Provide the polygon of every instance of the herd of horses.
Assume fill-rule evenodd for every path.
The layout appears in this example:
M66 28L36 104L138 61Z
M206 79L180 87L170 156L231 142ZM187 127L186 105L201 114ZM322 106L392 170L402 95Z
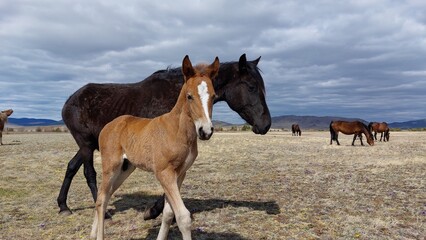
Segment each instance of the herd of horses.
M378 122L371 122L367 125L360 121L344 121L341 120L337 121L331 121L329 126L330 136L330 146L335 140L338 146L340 143L338 139L338 135L340 132L347 135L354 135L352 145L354 145L357 138L359 138L362 146L364 146L362 139L362 133L366 136L368 145L374 145L374 140L377 140L377 133L381 133L380 142L383 139L384 142L389 141L390 135L390 130L388 124L385 122L380 123ZM301 136L301 130L299 124L292 124L291 128L292 136Z
M198 156L197 139L208 140L213 133L212 116L212 105L222 100L252 127L254 134L266 134L271 126L271 117L265 98L265 86L258 65L260 58L248 62L244 53L238 61L221 63L217 57L212 64L200 64L193 66L187 55L183 60L182 67L157 71L147 78L137 83L123 84L99 84L89 83L78 90L68 98L62 110L62 119L75 140L79 148L74 157L69 161L65 175L57 200L60 214L68 215L72 213L67 204L67 200L72 180L80 168L84 165L84 175L95 203L96 208L91 237L99 239L104 238L104 219L110 217L106 212L106 207L111 196L131 173L137 168L152 172L163 188L164 194L150 207L144 212L144 219L153 219L163 213L161 226L157 239L166 239L171 223L175 219L184 239L191 239L191 217L183 202L179 191L187 171ZM389 141L389 128L386 123L370 123L368 126L361 122L332 121L330 125L331 145L334 140L339 146L338 133L354 134L353 145L358 136L363 146L362 133L366 136L368 144L373 145L378 132L382 134L380 140ZM102 161L102 181L98 192L93 156L95 150L100 150ZM13 112L11 109L0 112L0 141L4 123ZM302 136L299 124L292 124L292 136Z

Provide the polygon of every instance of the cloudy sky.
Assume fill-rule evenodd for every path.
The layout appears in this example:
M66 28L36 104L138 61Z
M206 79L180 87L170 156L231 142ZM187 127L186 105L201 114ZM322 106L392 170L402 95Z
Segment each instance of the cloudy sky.
M86 83L93 82L102 83L107 82L124 83L140 81L157 70L171 67L179 67L184 56L188 54L193 62L212 62L216 55L224 62L237 60L244 52L251 61L261 56L260 67L266 84L267 100L272 116L297 115L359 117L369 121L406 121L426 118L426 0L403 1L358 0L348 1L225 0L122 1L1 0L0 5L0 110L11 108L15 110L13 117L47 118L61 120L61 107L71 94ZM215 104L213 119L237 123L244 122L225 104Z

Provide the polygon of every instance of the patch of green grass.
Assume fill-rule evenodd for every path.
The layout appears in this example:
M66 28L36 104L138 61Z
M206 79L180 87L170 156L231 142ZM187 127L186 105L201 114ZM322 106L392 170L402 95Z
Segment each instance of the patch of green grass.
M26 191L18 189L12 189L4 188L0 187L0 198L17 198L25 196L27 193Z

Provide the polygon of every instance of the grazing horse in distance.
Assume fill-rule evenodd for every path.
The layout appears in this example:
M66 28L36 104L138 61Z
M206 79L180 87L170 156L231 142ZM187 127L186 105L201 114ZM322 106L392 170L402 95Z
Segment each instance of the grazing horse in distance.
M4 110L0 112L0 145L3 145L2 138L2 133L4 129L4 127L7 121L9 116L13 113L13 110L11 109L7 109L9 110Z
M362 141L362 133L366 136L368 144L372 146L374 145L374 142L373 135L365 124L359 121L348 122L346 121L331 121L330 126L330 132L331 136L330 145L331 145L333 140L337 141L337 145L341 145L340 144L338 140L338 133L341 132L347 135L355 134L352 143L353 147L357 136L359 136L360 137L361 145L364 145Z
M301 136L301 130L298 124L292 124L291 129L292 127L292 136Z
M79 149L73 158L69 161L63 182L57 200L61 214L67 215L72 213L67 204L67 197L73 179L80 168L84 164L84 175L94 200L96 200L97 190L96 173L93 162L93 151L99 148L98 138L101 130L106 124L121 115L130 115L148 118L154 118L170 111L176 102L184 81L181 67L172 69L162 70L156 72L144 80L136 83L122 84L96 84L90 83L84 86L71 95L64 105L62 111L62 119L78 145ZM252 126L252 131L257 134L267 134L271 124L271 116L265 98L265 88L263 79L257 66L261 57L253 61L247 61L245 53L237 61L221 63L218 75L213 83L217 97L214 99L214 103L224 101L248 123ZM161 198L154 207L148 209L146 219L155 218L163 209L164 198Z
M374 138L377 142L377 133L381 133L380 141L382 141L382 137L384 142L389 141L390 135L390 130L387 123L385 122L380 123L378 122L370 122L368 126L369 130L372 132L374 132Z
M170 112L152 119L142 118L129 115L123 115L108 123L102 130L99 137L99 144L102 161L102 181L96 203L96 209L94 221L92 228L91 237L101 240L104 236L104 228L105 212L110 198L113 193L137 167L154 173L164 190L166 199L161 227L157 239L167 239L169 229L175 214L177 224L184 240L191 240L191 220L190 213L184 205L179 191L187 171L192 165L198 154L197 145L197 135L200 140L209 140L213 133L213 126L211 121L212 109L215 93L211 79L215 77L219 69L219 61L217 57L211 65L198 65L193 68L188 56L184 57L182 64L182 71L184 75L185 82L181 90L176 104Z

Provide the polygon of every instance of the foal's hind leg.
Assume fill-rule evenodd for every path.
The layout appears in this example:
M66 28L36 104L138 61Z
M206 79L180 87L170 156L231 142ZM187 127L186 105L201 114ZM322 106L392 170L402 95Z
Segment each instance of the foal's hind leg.
M103 239L104 231L104 222L106 211L110 197L135 169L135 167L129 163L126 158L119 166L115 165L107 169L103 169L102 183L101 184L99 194L96 201L96 208L94 220L92 227L91 236L92 238ZM123 168L123 163L125 162L126 166L127 167Z

